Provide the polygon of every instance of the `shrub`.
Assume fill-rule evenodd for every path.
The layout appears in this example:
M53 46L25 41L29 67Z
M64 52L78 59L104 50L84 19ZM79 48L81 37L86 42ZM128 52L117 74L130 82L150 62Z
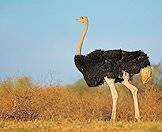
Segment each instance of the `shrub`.
M106 86L94 88L89 88L85 86L83 91L78 90L77 87L81 87L79 89L83 87L80 85L74 85L69 87L59 86L54 86L46 87L36 86L31 83L30 79L24 78L20 78L15 80L10 80L0 83L0 118L3 119L31 120L52 119L59 120L59 119L82 120L94 120L92 119L101 120L109 120L111 116L112 102L111 94L109 88ZM139 96L139 104L141 116L144 121L148 120L162 121L162 93L157 85L150 84L145 86L143 90L139 91L138 98ZM135 120L134 115L134 110L133 99L131 94L129 90L122 85L116 84L119 97L117 104L117 120L124 120L129 121Z

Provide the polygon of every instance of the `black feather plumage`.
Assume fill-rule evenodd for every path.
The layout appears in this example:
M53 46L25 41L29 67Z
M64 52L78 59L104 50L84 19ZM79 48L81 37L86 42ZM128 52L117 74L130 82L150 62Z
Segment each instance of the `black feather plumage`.
M75 55L74 60L75 60L75 64L78 69L83 75L86 82L88 86L92 87L100 85L104 83L104 77L115 79L115 82L122 82L123 80L122 75L122 71L125 71L129 73L131 77L132 76L140 72L140 69L145 67L150 66L150 62L148 59L149 57L143 52L139 50L140 51L136 51L130 52L126 51L119 49L121 50L107 50L109 51L96 50L92 52L87 55Z

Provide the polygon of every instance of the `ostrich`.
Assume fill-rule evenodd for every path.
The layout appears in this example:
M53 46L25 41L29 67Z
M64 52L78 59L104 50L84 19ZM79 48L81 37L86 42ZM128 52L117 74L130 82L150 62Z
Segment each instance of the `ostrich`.
M81 51L84 39L88 30L88 19L86 16L82 16L77 19L84 27L84 29L81 35L79 43L77 45L76 50L76 54L74 58L75 64L78 69L83 75L86 82L89 87L93 87L98 86L102 84L106 81L110 89L112 97L112 102L113 100L112 107L111 120L115 122L116 114L116 109L118 94L115 87L115 83L119 82L120 83L126 86L131 92L133 96L135 113L135 117L137 121L140 121L140 117L138 104L137 93L138 89L133 85L130 82L130 78L135 74L136 74L140 73L143 84L147 83L151 77L151 69L150 62L148 59L149 57L143 52L141 50L137 51L130 52L119 49L120 50L105 50L107 51L100 50L96 50L86 55L81 55Z

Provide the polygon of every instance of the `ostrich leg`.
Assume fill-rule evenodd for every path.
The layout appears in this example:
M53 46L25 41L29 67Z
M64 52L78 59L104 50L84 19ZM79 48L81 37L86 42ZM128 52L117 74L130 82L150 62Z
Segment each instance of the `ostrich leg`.
M112 96L113 103L112 108L111 120L114 121L115 121L116 115L116 108L117 102L118 94L115 87L114 80L115 79L111 79L106 77L104 78L110 88L110 89Z
M123 78L125 80L121 83L124 85L130 90L133 96L134 104L135 114L135 118L138 120L136 121L140 121L140 117L138 103L137 95L138 89L136 87L129 83L129 74L127 72L123 72Z

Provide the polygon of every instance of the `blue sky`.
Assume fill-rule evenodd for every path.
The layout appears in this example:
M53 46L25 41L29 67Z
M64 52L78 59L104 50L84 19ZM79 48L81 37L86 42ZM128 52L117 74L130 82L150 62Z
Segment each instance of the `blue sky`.
M162 61L162 1L160 0L100 0L102 1L96 0L91 1L83 0L78 1L76 0L27 0L1 0L0 3L0 58L1 61L0 66L0 78L3 79L9 77L13 77L24 74L31 77L35 82L42 83L49 83L50 77L50 73L52 73L54 82L63 84L72 83L82 77L82 76L74 66L73 57L75 53L75 48L80 36L83 27L75 20L78 16L85 15L89 17L89 30L85 41L84 42L82 53L86 54L96 49L117 49L121 48L125 50L138 50L140 49L146 52L150 57L151 63L154 64Z

